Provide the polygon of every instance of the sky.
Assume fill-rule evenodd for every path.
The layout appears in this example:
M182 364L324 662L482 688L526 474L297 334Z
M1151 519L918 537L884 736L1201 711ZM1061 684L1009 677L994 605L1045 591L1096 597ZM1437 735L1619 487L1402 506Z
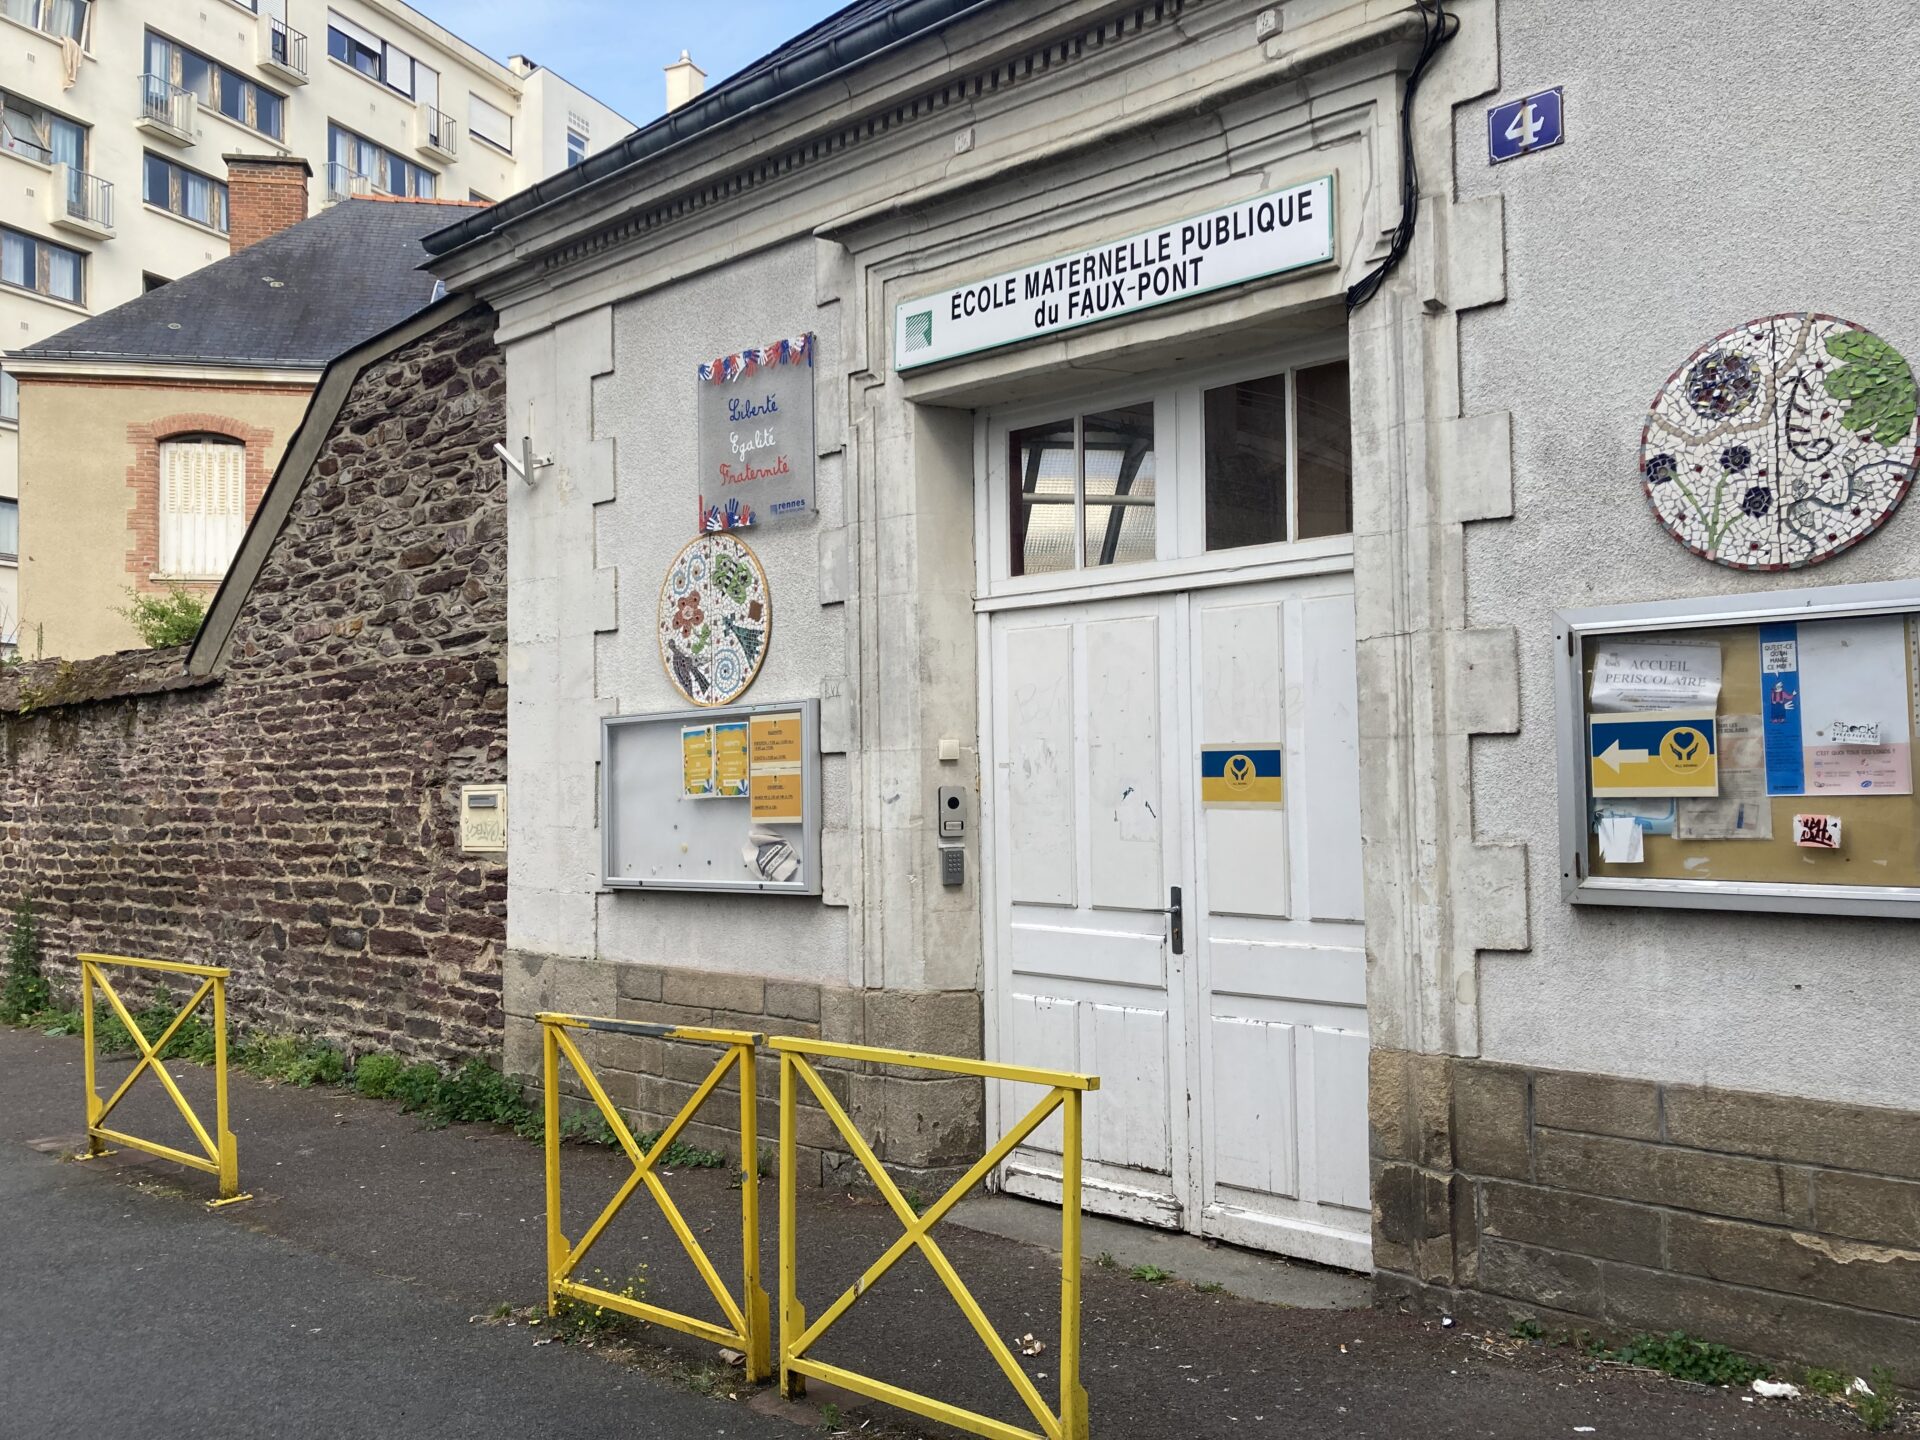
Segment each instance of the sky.
M845 5L846 0L625 0L410 0L414 7L470 43L501 60L517 52L550 69L641 125L664 112L664 68L687 49L713 85Z

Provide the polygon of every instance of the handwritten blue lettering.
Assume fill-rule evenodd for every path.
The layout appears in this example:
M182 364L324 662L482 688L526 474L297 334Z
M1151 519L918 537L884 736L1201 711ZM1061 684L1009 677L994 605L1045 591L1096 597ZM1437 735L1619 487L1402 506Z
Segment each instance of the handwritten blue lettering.
M779 405L776 396L769 394L761 401L755 402L736 397L728 397L728 417L730 423L739 423L746 420L779 413Z

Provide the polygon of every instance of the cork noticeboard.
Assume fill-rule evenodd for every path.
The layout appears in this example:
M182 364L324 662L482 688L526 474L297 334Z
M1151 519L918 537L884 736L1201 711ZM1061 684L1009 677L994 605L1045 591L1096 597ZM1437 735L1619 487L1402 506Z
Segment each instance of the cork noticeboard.
M1690 602L1563 612L1558 618L1563 892L1574 902L1920 916L1920 585L1904 582Z

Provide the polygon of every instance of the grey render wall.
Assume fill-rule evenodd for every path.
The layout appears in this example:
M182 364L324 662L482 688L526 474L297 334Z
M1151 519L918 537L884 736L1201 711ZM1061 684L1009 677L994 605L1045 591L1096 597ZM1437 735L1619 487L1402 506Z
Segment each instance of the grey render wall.
M1865 325L1920 362L1920 189L1911 180L1920 91L1886 80L1920 66L1920 31L1903 8L1755 0L1738 10L1634 0L1602 7L1508 0L1499 4L1501 92L1457 111L1455 160L1461 198L1505 192L1508 300L1461 320L1465 409L1509 409L1513 416L1515 518L1467 529L1469 623L1519 630L1522 716L1517 735L1473 741L1472 793L1478 838L1528 845L1532 951L1480 959L1481 1055L1493 1060L1901 1107L1920 1108L1920 1001L1912 970L1920 929L1895 921L1572 907L1559 897L1551 639L1554 608L1885 580L1920 572L1920 505L1910 501L1879 533L1833 561L1796 574L1743 575L1689 555L1656 524L1637 478L1639 436L1653 393L1696 347L1743 320L1790 310L1824 310ZM1567 144L1496 169L1485 158L1485 105L1558 83L1566 87Z
M595 436L614 440L619 491L616 502L596 507L596 552L619 568L619 627L596 638L597 693L618 714L654 713L690 708L662 670L655 626L660 585L674 556L693 538L699 477L695 367L720 355L814 330L820 338L814 362L817 448L831 451L840 425L833 401L840 349L832 306L823 313L816 305L814 242L807 238L648 292L614 308L612 373L595 384ZM601 895L598 951L602 958L833 984L848 984L848 908L836 881L826 899L623 891ZM767 573L774 617L763 666L741 704L817 698L825 677L845 675L848 665L845 604L822 605L817 573L821 536L846 523L842 455L836 452L817 462L816 514L762 523L741 534ZM823 760L823 832L843 836L851 823L847 757L829 753Z

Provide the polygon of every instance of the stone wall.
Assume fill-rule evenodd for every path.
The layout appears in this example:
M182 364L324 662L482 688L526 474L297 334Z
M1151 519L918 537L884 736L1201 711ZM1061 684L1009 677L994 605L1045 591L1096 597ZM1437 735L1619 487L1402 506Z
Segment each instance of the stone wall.
M458 848L459 787L505 780L505 509L501 468L488 452L504 434L504 368L485 308L469 312L368 366L346 399L239 614L217 683L183 690L178 656L141 653L25 667L0 687L0 896L30 895L40 908L49 972L66 981L74 952L97 950L231 965L235 1024L316 1031L350 1045L444 1058L498 1048L506 895L503 856L465 856Z
M510 1074L536 1079L542 1068L540 1029L531 1018L543 1010L613 1017L650 1024L715 1028L963 1056L981 1054L981 1008L978 993L871 990L576 957L536 957L514 950L505 961L506 1067ZM826 1057L813 1062L828 1089L898 1180L932 1189L969 1167L985 1150L982 1083L974 1078L879 1070ZM615 1105L635 1116L642 1130L659 1130L675 1117L721 1055L714 1046L656 1038L574 1032L574 1037ZM804 1183L863 1183L864 1175L826 1114L803 1088L795 1132ZM737 1087L731 1074L685 1133L690 1141L733 1155L738 1150ZM762 1149L778 1146L779 1057L767 1049L759 1060L759 1128ZM563 1070L566 1093L583 1094L574 1076Z
M1383 1297L1503 1324L1516 1315L1540 1315L1550 1327L1620 1333L1677 1328L1770 1358L1864 1371L1876 1363L1900 1367L1920 1350L1920 1114L1696 1085L1666 1084L1377 1049L1371 1073L1376 1277Z

